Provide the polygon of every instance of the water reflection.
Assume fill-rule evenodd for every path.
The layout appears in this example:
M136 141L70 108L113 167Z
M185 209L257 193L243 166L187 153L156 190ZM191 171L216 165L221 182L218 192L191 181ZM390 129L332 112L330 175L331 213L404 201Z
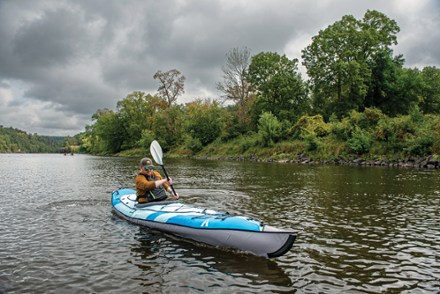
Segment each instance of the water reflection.
M223 293L278 293L283 292L322 293L437 293L440 288L440 172L436 170L411 170L374 167L310 166L304 165L174 159L166 159L167 169L184 202L196 206L250 216L274 226L298 231L298 238L290 251L282 257L272 260L196 244L136 226L111 214L110 192L120 187L133 187L139 158L125 158L36 154L0 155L0 233L0 292L10 293L176 293L212 292Z
M220 273L234 279L238 278L247 280L246 284L251 285L263 285L268 283L275 286L290 287L292 283L289 277L283 269L273 260L268 259L227 249L222 249L209 246L180 239L173 236L167 235L144 228L139 228L138 232L135 236L137 243L133 243L130 249L132 251L133 263L143 271L140 276L148 276L149 282L152 274L160 280L166 274L166 270L174 270L180 267L185 267L188 274L198 277L197 282L192 286L197 287L204 285L203 287L210 288L209 281L212 277L218 277ZM164 260L168 265L170 259L175 265L173 269L169 269L168 266L163 266Z

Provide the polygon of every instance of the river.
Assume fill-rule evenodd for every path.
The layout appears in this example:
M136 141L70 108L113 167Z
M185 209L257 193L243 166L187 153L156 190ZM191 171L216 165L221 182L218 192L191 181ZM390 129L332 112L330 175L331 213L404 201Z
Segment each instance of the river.
M183 202L193 205L257 218L273 226L298 231L298 237L291 250L281 258L269 259L192 243L128 223L111 212L110 193L120 187L133 187L139 158L117 158L82 155L36 154L0 154L0 293L271 293L438 293L440 289L440 171L375 167L328 166L267 163L165 159L168 174L172 177Z

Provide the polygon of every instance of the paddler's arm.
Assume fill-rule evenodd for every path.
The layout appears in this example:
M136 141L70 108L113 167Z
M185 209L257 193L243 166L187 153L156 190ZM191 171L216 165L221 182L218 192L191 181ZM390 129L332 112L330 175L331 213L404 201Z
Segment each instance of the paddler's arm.
M159 180L153 181L149 181L143 176L137 176L136 179L136 187L137 189L146 190L153 190L158 187L162 185L163 185L166 190L168 186L169 185L165 186L168 181L166 180L168 179L161 179L163 178L159 177L158 176Z
M163 185L163 186L168 192L169 184L172 184L172 182L170 178L170 183L167 179L163 179L161 175L157 172L154 172L156 176L159 180L156 180L155 183L155 187L159 187L159 186Z
M169 192L172 196L173 194L173 199L171 200L178 200L179 198L179 193L178 195L177 191L175 195L172 190L170 184L171 186L173 182L171 178L168 179L170 180L165 180L165 184L164 182L163 186L167 192ZM157 176L161 177L160 174Z

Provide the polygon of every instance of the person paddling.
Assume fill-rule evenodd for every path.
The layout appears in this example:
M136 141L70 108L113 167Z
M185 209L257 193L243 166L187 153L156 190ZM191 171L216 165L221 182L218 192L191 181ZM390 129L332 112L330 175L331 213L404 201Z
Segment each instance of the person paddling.
M139 172L135 179L136 190L137 200L139 204L156 201L162 201L167 199L172 201L180 199L178 193L174 195L171 186L173 182L171 178L163 179L159 172L155 171L155 168L150 158L143 158L140 162ZM174 196L168 198L167 192Z

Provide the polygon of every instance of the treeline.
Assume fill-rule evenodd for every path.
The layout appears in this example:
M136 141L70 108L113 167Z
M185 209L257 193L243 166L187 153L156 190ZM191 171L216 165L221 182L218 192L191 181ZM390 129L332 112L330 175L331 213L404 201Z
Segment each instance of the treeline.
M74 145L79 146L79 135L77 138L69 137L43 136L36 134L30 134L18 129L12 128L11 127L7 128L0 126L0 153L15 153L19 152L28 153L51 153L60 152L69 148L68 146Z
M158 94L153 95L142 92L134 92L118 102L116 111L105 109L97 111L92 117L93 122L81 136L83 146L88 152L98 154L112 154L127 150L137 149L147 154L149 143L154 139L158 139L164 149L182 153L195 154L201 151L206 154L255 153L259 150L275 148L279 154L301 152L306 152L315 156L384 155L406 156L413 155L440 154L440 70L435 67L415 68L405 68L403 55L394 56L391 46L397 44L397 34L400 30L396 22L380 12L368 10L362 19L346 16L313 36L311 44L302 50L302 63L307 70L308 80L304 80L298 71L298 61L273 52L262 52L252 56L248 48L235 48L227 53L222 77L217 86L224 100L232 102L227 107L212 99L198 99L184 105L175 104L177 96L183 93L185 77L178 71L159 72L153 77L159 80Z

